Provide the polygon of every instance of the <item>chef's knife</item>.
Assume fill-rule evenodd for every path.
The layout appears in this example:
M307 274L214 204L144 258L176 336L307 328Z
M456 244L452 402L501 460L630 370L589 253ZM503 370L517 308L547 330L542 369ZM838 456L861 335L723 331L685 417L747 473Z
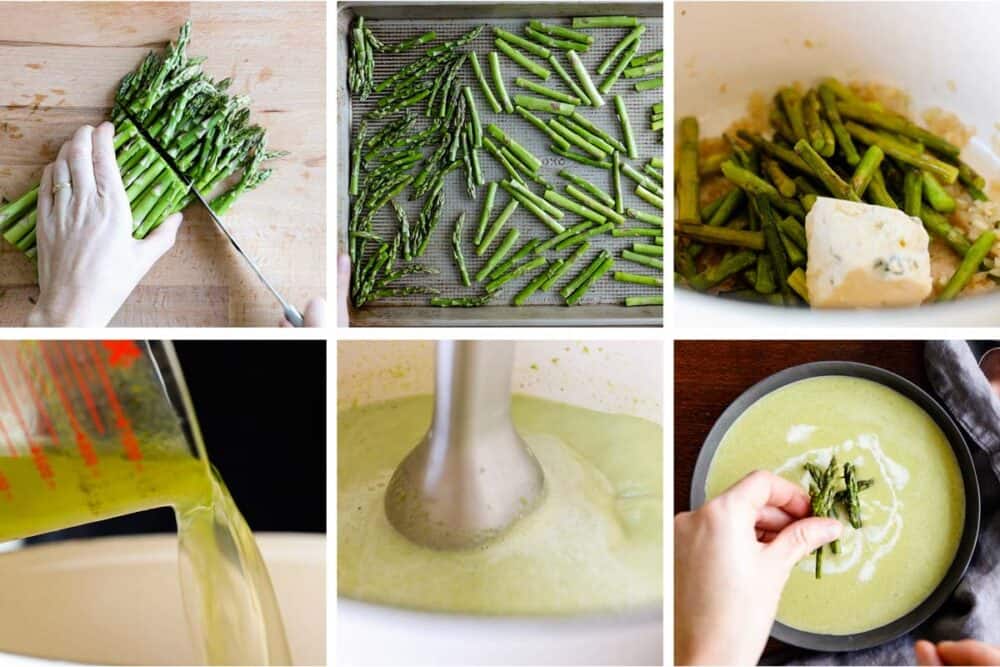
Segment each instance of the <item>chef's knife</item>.
M299 311L282 296L261 271L255 261L244 251L225 225L212 209L208 202L194 184L178 166L172 158L145 130L132 116L129 111L125 110L126 117L130 120L144 140L152 146L169 167L188 188L190 192L208 213L215 224L222 232L238 253L246 262L259 279L278 301L283 308L285 319L295 327L302 327L304 323L303 317Z

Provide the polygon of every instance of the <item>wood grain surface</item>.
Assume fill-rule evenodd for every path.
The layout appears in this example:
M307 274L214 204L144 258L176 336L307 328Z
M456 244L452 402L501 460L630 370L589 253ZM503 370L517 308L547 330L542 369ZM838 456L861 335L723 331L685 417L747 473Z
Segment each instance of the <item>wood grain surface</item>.
M674 462L675 478L674 501L675 512L686 511L689 507L691 480L698 453L713 424L729 404L753 384L785 368L814 361L853 361L871 364L896 373L929 390L923 363L923 343L906 341L677 341L675 345L674 406Z
M326 169L325 94L325 3L158 3L150 2L72 3L0 3L0 197L16 197L35 184L43 167L81 124L96 124L105 119L120 77L134 69L148 51L163 49L186 19L193 21L190 54L207 56L206 72L215 78L233 77L232 93L252 96L252 120L268 129L269 148L291 151L288 157L274 164L275 172L269 181L240 200L225 219L235 237L282 293L300 307L312 296L323 296L326 288L325 193ZM114 324L132 326L274 326L281 317L281 309L203 212L190 206L175 246L150 272L114 320ZM21 325L37 294L35 265L4 242L0 254L0 326Z

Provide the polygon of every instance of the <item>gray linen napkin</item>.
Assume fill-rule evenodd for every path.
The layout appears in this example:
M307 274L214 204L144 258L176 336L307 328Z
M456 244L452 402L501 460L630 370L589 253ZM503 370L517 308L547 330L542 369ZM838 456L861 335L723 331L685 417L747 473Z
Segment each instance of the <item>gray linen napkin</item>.
M845 653L784 654L770 657L786 664L817 665L915 665L913 646L917 638L935 641L971 638L1000 646L1000 480L1000 400L992 391L978 365L979 356L992 344L961 341L932 341L925 345L925 361L928 377L938 397L955 420L965 432L976 463L982 500L982 516L979 541L967 574L946 604L927 622L913 632L892 642L868 650Z

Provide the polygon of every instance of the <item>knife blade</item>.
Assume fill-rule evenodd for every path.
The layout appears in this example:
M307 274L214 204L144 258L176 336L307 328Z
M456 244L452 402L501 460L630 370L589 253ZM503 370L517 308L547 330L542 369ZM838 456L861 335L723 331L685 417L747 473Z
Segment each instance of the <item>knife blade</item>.
M125 116L135 127L140 136L157 152L159 156L182 182L187 186L188 190L208 213L213 222L229 241L236 251L250 267L257 277L276 299L280 303L287 321L295 327L304 327L304 320L302 314L290 303L284 298L262 272L257 264L242 248L239 243L226 226L212 209L207 200L168 153L146 131L132 115L128 109L124 109Z

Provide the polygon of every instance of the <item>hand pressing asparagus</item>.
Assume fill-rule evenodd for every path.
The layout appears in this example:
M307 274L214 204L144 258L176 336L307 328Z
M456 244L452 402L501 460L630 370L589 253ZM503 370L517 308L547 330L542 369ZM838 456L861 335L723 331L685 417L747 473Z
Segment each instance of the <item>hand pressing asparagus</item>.
M396 54L378 35L377 25L358 17L349 32L348 89L367 108L351 147L348 188L351 199L347 244L352 264L351 299L356 308L386 297L430 295L430 306L471 307L500 302L506 290L515 305L525 305L538 293L557 289L567 306L582 302L587 291L606 276L656 292L625 297L626 306L662 305L662 160L656 155L642 163L624 97L638 94L630 83L636 76L647 82L662 72L663 50L639 51L646 27L633 17L582 20L580 28L536 20L525 21L519 33L508 26L478 26L448 41L406 39L423 51L402 61L386 54ZM421 283L419 275L434 272L421 258L431 246L448 241L456 283L471 289L461 296L438 296L437 289ZM616 260L607 250L591 249L591 242L615 239L614 231L651 232L643 251L624 249L618 260L634 264L630 270L610 272ZM569 169L559 170L560 184L546 170L554 157L559 165L568 160L604 173L600 187ZM625 78L614 97L616 125L591 116L621 76ZM453 172L465 173L465 201L448 201L448 176ZM476 220L474 225L455 224L445 239L437 230L444 211ZM581 56L598 50L602 65L592 72ZM654 131L662 133L662 103L652 104ZM549 145L550 156L529 146L540 138ZM579 262L587 267L573 279L570 268ZM634 193L639 204L624 205L626 192ZM611 73L599 88L592 76ZM379 82L375 74L383 68L391 73ZM488 170L499 170L500 178L485 179ZM474 48L486 43L489 53ZM380 213L389 207L391 219ZM468 263L486 262L478 269ZM652 269L656 275L637 274Z
M679 155L676 175L677 219L675 225L675 282L696 290L711 286L711 291L792 305L809 303L805 268L811 255L802 224L820 196L898 209L918 219L938 248L934 253L954 253L954 266L949 273L947 261L934 263L937 300L951 300L975 283L981 286L1000 281L993 247L1000 222L976 202L987 201L985 179L961 159L959 147L902 115L890 111L833 78L827 78L808 91L786 86L775 93L768 117L773 136L742 129L722 136L723 142L699 138L697 119L690 117L679 120ZM768 261L764 271L776 271L777 280L762 279L754 261L750 269L730 260L736 252L747 252L733 246L738 244ZM927 268L926 289L912 300L918 302L931 292L931 269ZM893 257L888 256L874 268L892 266ZM765 247L755 247L758 237L744 234L762 234Z
M147 141L143 134L151 136L183 172L185 179L206 195L226 185L209 203L217 214L224 215L241 196L265 182L272 173L263 164L284 154L267 151L265 129L250 123L249 98L229 94L231 79L213 80L203 72L204 58L188 56L186 51L190 36L190 23L182 27L177 41L171 44L164 55L150 53L136 70L123 78L115 95L112 117L116 131L113 141L116 160L131 211L133 237L141 239L193 201L188 186ZM6 240L33 259L36 255L37 187L0 209L0 227ZM55 186L64 186L69 181L58 181ZM133 123L140 123L142 133Z
M282 154L266 150L265 130L250 123L249 98L229 94L230 80L214 81L203 72L204 58L188 56L186 51L190 36L190 24L186 24L164 54L150 53L117 87L110 122L78 130L43 174L39 186L0 207L0 230L6 240L38 263L40 296L28 322L33 325L105 326L150 266L172 245L180 220L179 212L192 201L190 183L212 198L209 203L217 214L224 215L243 194L261 185L272 173L263 163Z

